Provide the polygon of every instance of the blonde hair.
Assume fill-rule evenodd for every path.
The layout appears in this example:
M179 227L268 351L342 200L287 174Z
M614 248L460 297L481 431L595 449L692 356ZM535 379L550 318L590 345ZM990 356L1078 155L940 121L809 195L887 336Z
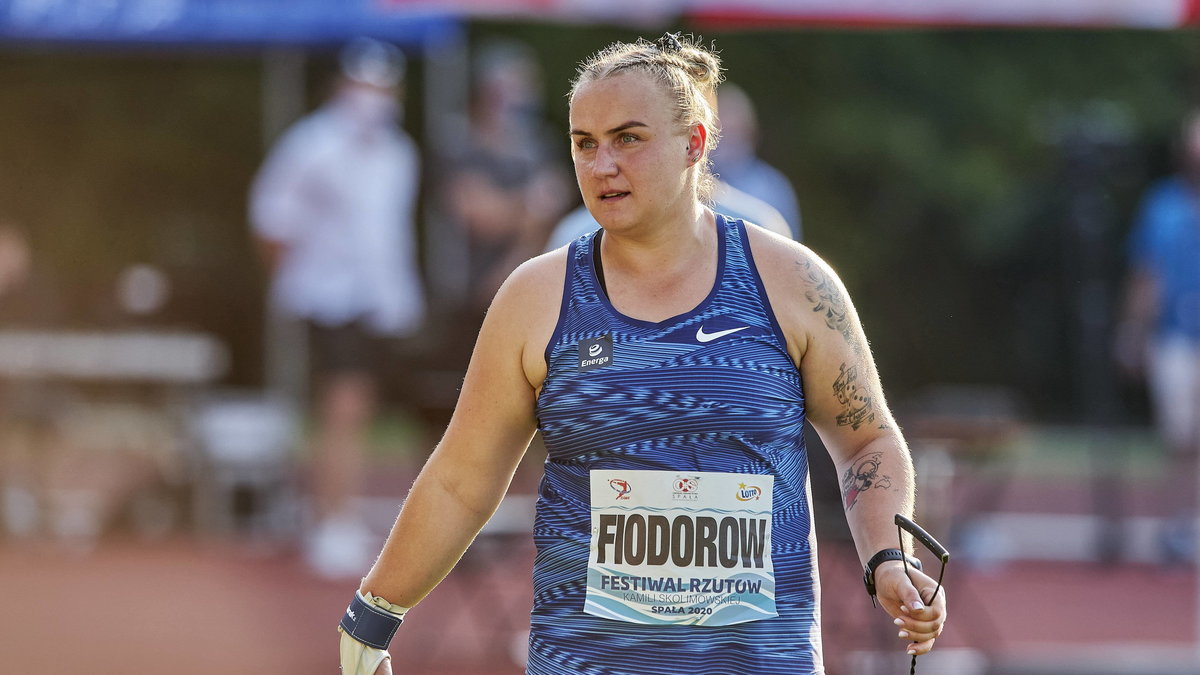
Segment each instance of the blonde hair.
M715 51L702 45L697 37L667 33L654 42L640 38L634 43L616 42L601 50L579 65L568 97L571 101L583 85L630 71L645 72L664 87L673 101L674 118L682 130L702 123L707 130L706 143L698 163L697 192L701 202L710 203L715 186L715 180L708 154L717 146L719 135L715 105L716 88L723 79L719 57Z

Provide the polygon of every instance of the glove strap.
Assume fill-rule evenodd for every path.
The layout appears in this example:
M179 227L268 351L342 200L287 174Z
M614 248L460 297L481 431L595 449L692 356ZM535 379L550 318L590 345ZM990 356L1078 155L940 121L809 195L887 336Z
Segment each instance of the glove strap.
M356 592L339 625L346 633L356 640L372 648L386 650L396 631L403 621L403 617L386 611L367 602L360 592Z

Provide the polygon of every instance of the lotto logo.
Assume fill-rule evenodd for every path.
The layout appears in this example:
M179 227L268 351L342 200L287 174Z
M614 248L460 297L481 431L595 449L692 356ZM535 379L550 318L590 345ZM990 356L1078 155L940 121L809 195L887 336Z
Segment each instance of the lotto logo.
M756 501L762 496L763 492L762 488L755 486L748 486L743 483L739 484L735 497L738 501L746 502L749 501Z

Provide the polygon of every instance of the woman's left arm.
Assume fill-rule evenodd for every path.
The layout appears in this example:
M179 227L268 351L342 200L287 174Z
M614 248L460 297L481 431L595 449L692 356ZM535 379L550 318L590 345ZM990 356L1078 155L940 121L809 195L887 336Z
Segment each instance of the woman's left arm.
M898 547L895 513L911 517L914 503L914 475L908 447L886 403L879 375L859 318L840 280L830 267L806 247L763 240L765 282L791 354L800 370L805 390L807 416L827 446L838 473L843 505L861 563L866 564L878 551ZM903 561L883 562L875 571L878 599L887 612L902 621L898 630L916 653L928 652L946 617L944 592L932 597L937 582L911 567L912 577L906 576ZM911 552L911 542L904 549Z

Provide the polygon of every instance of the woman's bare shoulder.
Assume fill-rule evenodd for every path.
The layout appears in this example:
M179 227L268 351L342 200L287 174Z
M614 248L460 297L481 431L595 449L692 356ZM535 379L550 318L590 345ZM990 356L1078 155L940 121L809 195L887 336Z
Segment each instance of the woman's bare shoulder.
M567 263L567 250L563 248L539 255L522 263L512 272L499 289L489 309L486 324L491 324L521 344L545 344L552 333L557 322L563 290Z
M791 239L761 228L747 228L747 234L756 266L765 283L774 282L784 284L802 283L811 279L813 266L823 269L829 267L812 249Z
M823 336L831 327L848 336L851 308L845 290L835 271L820 256L807 246L767 231L757 230L748 233L755 264L775 315L787 339L789 351L798 364L807 352L813 338Z
M518 306L537 305L552 300L556 305L561 296L566 273L567 247L562 247L537 256L526 261L517 267L509 276L498 295L511 295Z

